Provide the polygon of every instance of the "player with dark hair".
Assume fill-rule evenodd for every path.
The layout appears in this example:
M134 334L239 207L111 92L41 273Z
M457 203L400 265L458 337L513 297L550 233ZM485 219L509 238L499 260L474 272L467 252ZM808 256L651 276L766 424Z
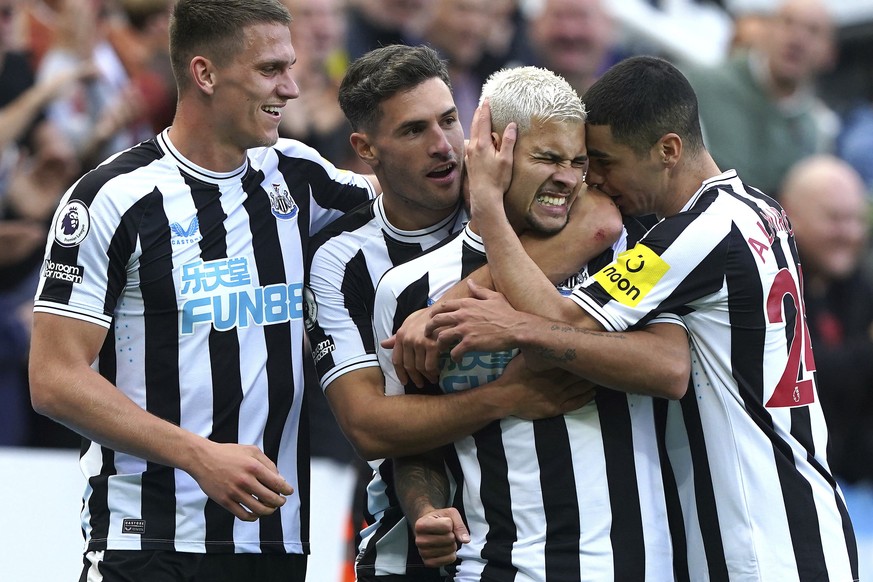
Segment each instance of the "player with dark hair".
M446 397L421 394L385 399L383 378L376 355L372 323L375 286L386 270L404 262L462 229L469 217L461 201L464 141L445 66L435 51L425 46L394 45L372 50L351 64L341 86L339 100L354 130L350 140L361 160L370 166L379 179L384 193L323 229L313 243L310 276L311 319L307 324L317 370L328 401L341 427L361 455L370 460L376 474L368 489L366 524L356 562L358 580L423 580L443 578L438 570L426 569L408 536L409 529L394 492L392 462L381 458L420 452L467 435L494 420L510 415L553 416L563 411L576 393L587 394L587 385L570 388L575 379L558 382L550 374L536 380L526 373L509 374L488 386ZM573 228L554 238L527 242L547 268L568 262L569 255L586 256L598 253L612 241L585 236L590 225L621 230L617 212L607 197L593 196L579 202ZM560 252L571 247L574 253Z
M498 161L472 185L472 213L482 231L494 280L512 301L512 306L499 294L477 288L475 299L447 302L437 308L429 328L456 359L471 351L520 348L529 362L546 367L557 366L616 390L673 397L655 409L671 522L679 578L733 580L858 579L858 558L854 535L843 497L829 470L826 456L827 430L816 390L815 363L804 310L801 268L789 219L775 200L744 184L733 169L722 172L702 144L695 93L683 75L666 60L633 56L610 69L583 96L590 111L585 130L590 166L587 183L612 197L625 214L654 214L661 219L636 245L593 276L566 301L560 298L522 251L515 234L497 209L512 160L503 150L492 156ZM664 393L655 390L651 370L669 370L674 364L646 346L644 324L670 313L675 327L687 331L691 353L691 380ZM682 334L669 336L678 348L686 343Z

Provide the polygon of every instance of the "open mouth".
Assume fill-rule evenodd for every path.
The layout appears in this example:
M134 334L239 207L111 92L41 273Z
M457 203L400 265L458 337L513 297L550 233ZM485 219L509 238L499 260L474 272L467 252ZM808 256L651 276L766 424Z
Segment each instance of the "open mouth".
M426 175L430 178L434 178L438 179L447 177L453 172L457 165L456 163L452 162L446 164L435 169Z
M567 205L568 201L568 197L544 194L541 194L536 197L536 201L540 204L545 206L558 207L562 207Z
M272 116L277 117L281 116L281 106L264 106L261 110Z

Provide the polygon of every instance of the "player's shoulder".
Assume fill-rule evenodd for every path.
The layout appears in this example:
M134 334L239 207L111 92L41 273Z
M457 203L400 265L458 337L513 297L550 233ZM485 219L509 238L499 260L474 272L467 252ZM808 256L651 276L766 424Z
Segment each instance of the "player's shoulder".
M373 208L375 200L371 199L362 203L329 224L315 235L311 242L311 256L326 255L348 255L353 254L365 246L370 246L379 241L381 226L374 214Z
M398 294L413 284L420 281L429 273L436 270L457 265L460 261L465 237L463 228L431 248L403 263L395 266L385 272L379 282L379 286L384 286Z
M177 167L155 141L151 139L114 154L80 177L70 188L72 198L91 201L109 197L114 204L118 204L125 200L137 200L155 191L165 192L184 184Z

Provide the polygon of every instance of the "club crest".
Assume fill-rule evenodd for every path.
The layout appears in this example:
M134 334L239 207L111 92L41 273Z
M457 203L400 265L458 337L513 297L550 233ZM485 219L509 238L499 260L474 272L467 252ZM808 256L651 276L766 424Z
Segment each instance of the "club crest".
M271 210L273 215L282 220L289 220L295 217L298 211L298 206L290 195L287 189L285 189L279 184L272 184L272 192L268 192L271 204Z

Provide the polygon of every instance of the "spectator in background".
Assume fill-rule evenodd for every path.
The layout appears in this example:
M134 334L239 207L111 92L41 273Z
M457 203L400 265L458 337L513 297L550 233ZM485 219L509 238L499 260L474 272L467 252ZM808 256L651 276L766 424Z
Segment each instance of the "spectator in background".
M858 105L850 111L846 118L843 130L839 138L837 152L839 156L851 165L861 175L868 191L873 191L873 101Z
M758 9L737 9L732 11L732 32L728 48L728 56L733 57L759 46L763 39L768 33L769 18Z
M488 5L491 14L490 23L484 43L483 56L478 65L481 77L486 77L497 70L504 67L519 55L529 53L526 47L525 20L518 0L491 0Z
M152 129L144 118L145 106L141 92L131 80L117 51L109 40L109 32L117 16L113 14L108 0L65 0L57 37L55 42L42 58L37 74L39 79L48 79L64 71L89 61L93 62L99 73L96 78L88 82L71 84L60 98L52 102L46 115L57 125L79 154L84 170L89 169L113 153L131 146L153 135Z
M564 77L579 94L583 94L599 75L620 58L617 53L614 25L610 15L605 11L602 0L529 0L524 3L525 8L527 41L531 53L529 63L549 69Z
M837 141L837 154L851 165L860 174L866 185L869 195L873 194L873 66L868 66L866 78L866 93L854 102L846 114L840 135Z
M814 84L817 75L834 63L834 27L831 16L823 0L783 0L770 18L768 33L746 51L740 51L726 63L714 67L685 71L699 98L701 121L707 146L720 168L738 170L748 185L777 196L780 183L794 162L813 153L831 151L839 126L838 118L816 94Z
M869 569L867 576L873 575L873 552L863 551L864 543L873 550L873 285L862 267L868 248L869 222L869 206L863 181L848 163L829 155L819 155L801 160L790 169L782 188L782 202L791 222L804 271L804 290L808 323L814 349L819 393L829 427L828 460L835 477L841 482L858 539L860 556L868 556L862 563L861 580L868 579L864 574L864 565Z
M348 0L346 45L350 59L355 59L372 49L393 44L408 44L420 35L420 29L424 21L428 19L434 0Z
M423 28L422 40L440 53L442 57L448 61L448 68L459 120L465 131L470 127L483 82L486 76L478 66L484 57L489 35L488 31L491 25L492 9L490 0L432 0L434 6L431 16Z
M171 124L175 109L177 94L169 56L169 23L172 0L119 0L119 6L125 21L111 28L109 35L133 84L138 90L143 102L145 119L149 124L153 133L158 133Z
M0 0L0 445L23 445L29 442L32 420L27 391L26 368L32 300L50 218L62 193L78 175L79 166L74 152L52 124L44 119L41 111L68 85L94 73L89 66L81 66L65 71L37 85L26 53L15 49L14 31L21 15L19 0Z
M284 112L280 128L280 135L302 141L318 150L322 155L340 167L367 172L371 171L359 161L349 143L350 128L337 101L338 87L348 65L348 53L344 44L346 25L341 0L283 0L293 16L292 36L298 55L298 61L295 65L295 77L301 92L295 107L289 111Z

